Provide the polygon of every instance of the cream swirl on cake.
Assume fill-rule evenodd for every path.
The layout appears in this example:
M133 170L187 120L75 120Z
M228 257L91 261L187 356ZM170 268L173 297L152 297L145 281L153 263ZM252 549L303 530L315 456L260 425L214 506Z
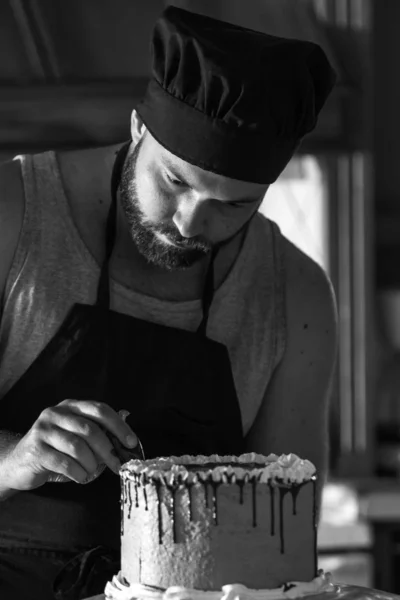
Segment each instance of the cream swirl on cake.
M130 584L122 579L121 574L114 576L112 582L108 582L105 589L105 597L110 600L231 600L277 600L292 599L335 591L335 586L329 573L325 574L321 569L316 578L307 583L301 582L289 582L276 589L262 590L254 590L240 584L232 584L223 586L221 591L204 591L176 586L172 586L164 591L159 590L152 587L140 584Z
M316 469L310 461L301 459L294 454L277 456L276 454L271 454L267 457L256 453L248 453L237 457L213 455L209 456L194 456L186 455L179 457L161 457L156 459L143 461L133 460L123 466L121 472L122 476L129 478L130 475L136 476L140 475L151 480L158 480L163 483L172 484L179 480L183 482L193 483L210 478L216 482L223 481L232 477L239 479L250 479L255 477L261 482L268 482L272 480L279 480L285 483L301 483L309 480L316 474Z

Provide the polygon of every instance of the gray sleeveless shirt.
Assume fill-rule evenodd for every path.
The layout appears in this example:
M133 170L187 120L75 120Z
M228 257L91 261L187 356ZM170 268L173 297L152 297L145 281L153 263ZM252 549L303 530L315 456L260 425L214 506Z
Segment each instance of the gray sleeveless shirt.
M81 237L75 224L63 186L55 153L50 151L42 154L15 157L21 164L25 195L25 211L20 239L6 285L0 328L0 400L26 370L54 335L74 303L91 304L95 303L100 267ZM258 213L250 224L240 253L227 277L216 291L211 309L207 336L226 345L228 349L241 410L244 433L248 432L254 421L273 373L283 356L286 336L285 313L285 277L281 234L277 225ZM111 279L111 309L149 321L192 331L197 330L202 314L200 300L180 302L165 301L138 293Z

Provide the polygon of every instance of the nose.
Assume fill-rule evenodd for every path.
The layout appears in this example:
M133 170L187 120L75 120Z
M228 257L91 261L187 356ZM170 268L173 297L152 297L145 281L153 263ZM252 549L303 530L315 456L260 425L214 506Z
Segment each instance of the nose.
M200 235L204 235L207 218L207 208L205 202L195 201L186 201L180 203L173 217L173 221L182 237L191 238Z

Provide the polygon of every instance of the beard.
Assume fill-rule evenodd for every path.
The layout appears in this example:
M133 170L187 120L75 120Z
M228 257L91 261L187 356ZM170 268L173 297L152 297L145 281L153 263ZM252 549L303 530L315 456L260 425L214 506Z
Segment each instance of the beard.
M212 247L210 243L198 236L191 238L182 237L175 226L152 223L146 218L141 208L138 196L136 174L136 166L143 138L142 137L135 147L132 153L127 155L120 183L120 194L121 204L127 220L132 239L141 255L151 264L167 270L180 270L187 269L197 262L205 258L211 251ZM174 243L179 245L179 247L169 245L158 238L157 233L162 234Z

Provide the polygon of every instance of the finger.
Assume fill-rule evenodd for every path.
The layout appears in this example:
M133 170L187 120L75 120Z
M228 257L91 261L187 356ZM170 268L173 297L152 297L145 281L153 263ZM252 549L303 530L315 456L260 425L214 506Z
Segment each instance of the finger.
M123 445L129 448L134 448L137 444L137 437L129 426L118 413L105 403L95 401L83 400L65 400L56 406L63 406L67 407L76 414L89 418L93 420L117 437Z
M63 476L69 479L81 484L85 483L89 475L83 467L74 459L70 456L66 455L52 447L45 444L44 445L47 451L44 456L42 464L45 469L49 471Z
M105 463L114 473L118 474L121 464L115 454L113 446L105 433L98 424L87 418L72 413L65 407L60 407L55 412L52 418L53 425L58 429L64 433L64 442L62 446L56 441L56 448L78 459L79 452L79 460L84 459L83 465L91 474L95 472L99 463ZM86 450L90 451L92 459L90 460ZM66 441L71 445L65 445ZM93 468L93 460L96 462Z
M99 477L103 472L106 467L107 466L103 463L101 463L93 474L89 476L85 483L86 484L90 483Z
M52 472L50 472L50 474L48 478L48 482L55 483L65 483L72 482L72 479L70 479L67 477L66 477L63 475Z
M131 413L128 410L124 409L122 409L118 411L118 413L123 420L125 423L127 418Z
M91 475L96 471L99 462L89 445L83 438L70 431L64 429L56 425L48 430L43 439L50 446L54 448L58 451L72 458L81 465L87 474Z

